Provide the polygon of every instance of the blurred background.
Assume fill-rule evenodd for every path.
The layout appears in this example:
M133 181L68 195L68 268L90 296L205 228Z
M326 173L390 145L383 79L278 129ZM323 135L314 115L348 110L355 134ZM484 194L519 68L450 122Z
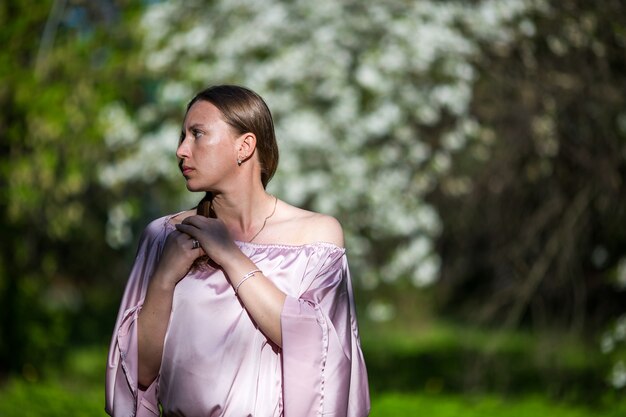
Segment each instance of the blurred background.
M373 416L621 416L626 414L626 102L626 8L622 1L462 0L311 1L251 0L182 1L68 0L11 0L0 3L0 414L4 416L103 416L105 358L119 302L142 229L151 219L192 206L202 197L187 192L176 165L175 150L186 103L195 92L211 84L240 83L265 97L275 117L282 162L269 190L288 202L336 216L343 224L355 285L362 343L369 371Z

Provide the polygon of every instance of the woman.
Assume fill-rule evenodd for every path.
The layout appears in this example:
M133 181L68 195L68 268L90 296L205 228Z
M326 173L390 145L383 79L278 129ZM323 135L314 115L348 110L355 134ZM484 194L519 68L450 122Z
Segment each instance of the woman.
M334 218L296 208L266 193L265 188L277 167L278 153L270 110L257 94L240 86L215 86L198 93L188 105L177 153L180 168L189 190L208 193L198 208L154 220L144 231L119 312L108 358L106 393L106 411L113 416L159 416L159 405L164 415L205 416L367 416L369 409L367 377L360 345L341 227Z

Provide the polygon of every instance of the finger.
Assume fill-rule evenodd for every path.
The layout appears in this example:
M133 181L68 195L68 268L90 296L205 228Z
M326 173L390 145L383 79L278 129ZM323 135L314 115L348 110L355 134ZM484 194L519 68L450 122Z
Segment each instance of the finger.
M200 231L201 230L196 227L191 225L185 224L179 223L181 224L176 224L175 226L178 231L183 233L193 238L198 239L198 238Z
M186 218L182 221L182 224L196 226L194 227L200 228L216 220L197 215L193 215Z

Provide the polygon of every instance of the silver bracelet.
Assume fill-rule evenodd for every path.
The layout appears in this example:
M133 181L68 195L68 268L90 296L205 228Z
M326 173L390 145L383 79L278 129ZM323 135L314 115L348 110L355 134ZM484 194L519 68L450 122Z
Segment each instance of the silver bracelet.
M237 295L239 287L248 279L255 275L258 272L262 272L261 270L257 269L252 271L251 271L244 275L237 285L235 286L234 290L236 295Z

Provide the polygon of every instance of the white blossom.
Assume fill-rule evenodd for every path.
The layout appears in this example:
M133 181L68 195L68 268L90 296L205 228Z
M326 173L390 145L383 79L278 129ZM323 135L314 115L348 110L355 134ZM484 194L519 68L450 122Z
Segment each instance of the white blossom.
M626 387L626 365L623 360L619 360L613 365L609 379L610 383L614 388L618 389Z
M129 180L153 183L157 178L180 179L175 154L177 140L180 130L179 125L168 124L162 126L159 131L145 135L138 140L136 151L112 164L103 167L100 171L100 182L107 187L114 187Z
M209 4L196 0L169 0L148 5L140 22L144 38L142 54L149 74L163 80L157 87L156 101L139 108L134 116L115 104L103 111L102 120L113 120L106 143L120 154L118 159L100 168L100 183L112 188L130 181L179 180L174 153L185 103L199 86L221 83L235 83L248 86L265 98L274 116L281 155L278 171L268 189L294 205L309 203L312 208L341 218L356 278L371 289L380 278L391 281L404 277L420 287L436 281L440 265L433 242L442 230L438 214L423 198L439 184L450 193L462 194L472 189L470 178L448 178L453 167L453 155L465 151L480 161L489 157L494 138L469 114L476 73L475 65L482 43L506 44L514 41L516 30L528 36L533 30L524 20L525 13L544 6L537 0L485 0L473 3L393 0L375 3L295 0L217 0ZM407 243L396 248L385 247L390 261L374 264L372 253L380 248L377 239ZM189 201L189 195L181 184L181 201Z
M160 89L158 96L159 96L159 101L165 104L174 104L180 106L189 101L192 96L194 92L190 86L186 83L174 81L166 81Z
M423 260L418 264L416 269L415 269L411 278L413 284L417 287L422 287L430 285L437 281L440 269L441 263L440 259L437 255L433 255Z
M601 339L601 352L605 354L611 353L615 348L616 343L614 339L611 334L608 333L603 335Z
M131 205L127 202L123 202L110 208L108 212L108 219L106 227L106 238L107 244L113 248L119 248L129 243L132 239L132 235L129 222L130 223L133 213Z
M396 311L394 305L388 302L384 302L379 300L374 300L368 304L367 309L367 313L368 317L373 321L378 322L384 322L389 321L395 317Z
M115 102L105 107L100 114L100 123L104 128L104 137L106 145L110 148L117 148L127 146L135 142L138 136L138 131L136 125L134 124L126 110L121 103Z

